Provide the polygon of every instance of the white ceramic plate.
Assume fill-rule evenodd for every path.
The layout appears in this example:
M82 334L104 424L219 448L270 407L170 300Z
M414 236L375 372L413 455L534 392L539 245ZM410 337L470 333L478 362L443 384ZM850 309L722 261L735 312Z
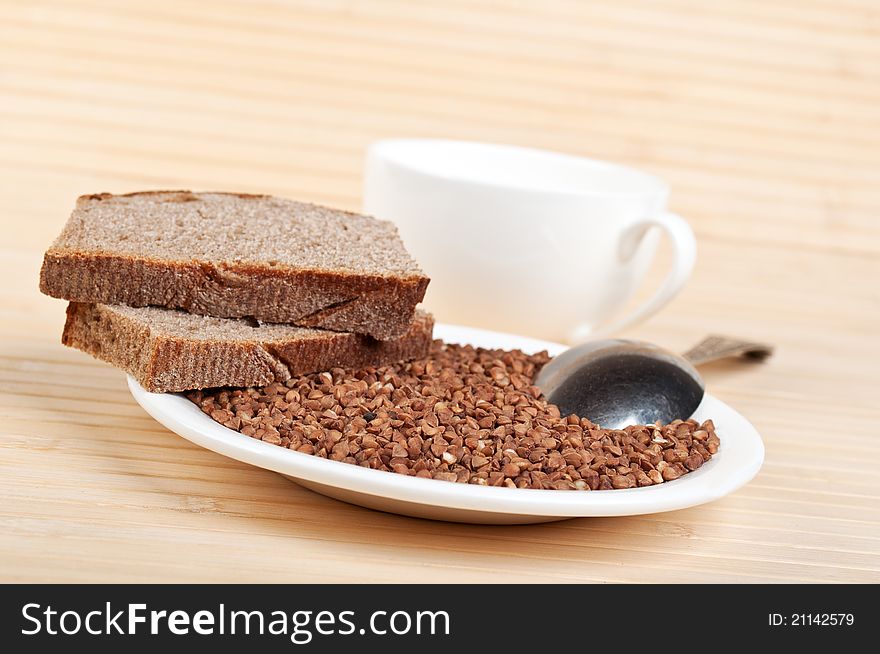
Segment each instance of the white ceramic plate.
M720 451L701 468L674 481L651 487L595 492L495 488L418 478L364 468L292 451L244 436L217 423L181 395L148 393L130 376L127 382L135 400L153 417L164 426L196 444L234 459L283 474L300 485L333 498L373 509L429 519L492 524L536 523L577 517L634 515L676 510L712 501L736 490L754 477L763 462L764 448L760 436L752 425L736 411L708 394L694 416L698 420L712 418L721 439ZM531 353L546 349L554 356L566 348L562 345L490 331L439 324L435 329L435 337L454 342L494 348L519 349Z

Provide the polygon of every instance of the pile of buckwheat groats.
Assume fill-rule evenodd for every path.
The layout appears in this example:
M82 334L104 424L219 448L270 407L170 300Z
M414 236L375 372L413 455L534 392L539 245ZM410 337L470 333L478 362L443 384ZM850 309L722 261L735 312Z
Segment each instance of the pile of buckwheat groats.
M717 451L720 443L712 422L675 421L667 425L642 425L607 431L578 416L561 417L557 407L546 402L531 381L549 358L546 352L528 356L519 351L490 350L435 341L428 358L390 366L352 371L340 369L305 376L259 388L192 391L186 396L216 421L247 436L312 455L389 472L463 483L516 488L570 490L623 489L665 483L698 468Z

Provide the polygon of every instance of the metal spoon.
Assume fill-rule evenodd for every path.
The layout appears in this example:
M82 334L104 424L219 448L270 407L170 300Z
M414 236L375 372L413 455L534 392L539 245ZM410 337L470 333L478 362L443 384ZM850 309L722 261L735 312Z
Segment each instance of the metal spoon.
M563 416L573 414L585 417L604 428L617 429L633 424L643 424L689 418L701 403L705 390L705 384L694 366L727 357L744 356L756 360L764 360L774 352L772 346L719 336L710 336L680 356L649 343L634 340L612 339L593 341L571 348L553 359L540 371L535 383L550 402L557 405Z

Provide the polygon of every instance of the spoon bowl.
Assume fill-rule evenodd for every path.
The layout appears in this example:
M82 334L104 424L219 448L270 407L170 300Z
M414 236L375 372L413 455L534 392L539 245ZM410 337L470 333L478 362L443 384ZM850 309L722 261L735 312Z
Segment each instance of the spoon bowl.
M619 429L631 424L667 423L676 419L686 419L692 416L703 399L706 385L694 366L682 357L646 342L620 339L607 339L590 342L571 348L553 359L541 370L535 382L547 399L558 406L563 416L574 414L588 419L604 428Z

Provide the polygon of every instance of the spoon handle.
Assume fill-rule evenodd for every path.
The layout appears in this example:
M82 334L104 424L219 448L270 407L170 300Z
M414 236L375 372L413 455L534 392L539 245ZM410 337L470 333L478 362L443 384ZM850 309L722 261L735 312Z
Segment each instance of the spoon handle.
M761 361L772 355L774 349L771 345L716 335L710 335L682 355L687 360L696 366L723 358L742 356L752 359Z

